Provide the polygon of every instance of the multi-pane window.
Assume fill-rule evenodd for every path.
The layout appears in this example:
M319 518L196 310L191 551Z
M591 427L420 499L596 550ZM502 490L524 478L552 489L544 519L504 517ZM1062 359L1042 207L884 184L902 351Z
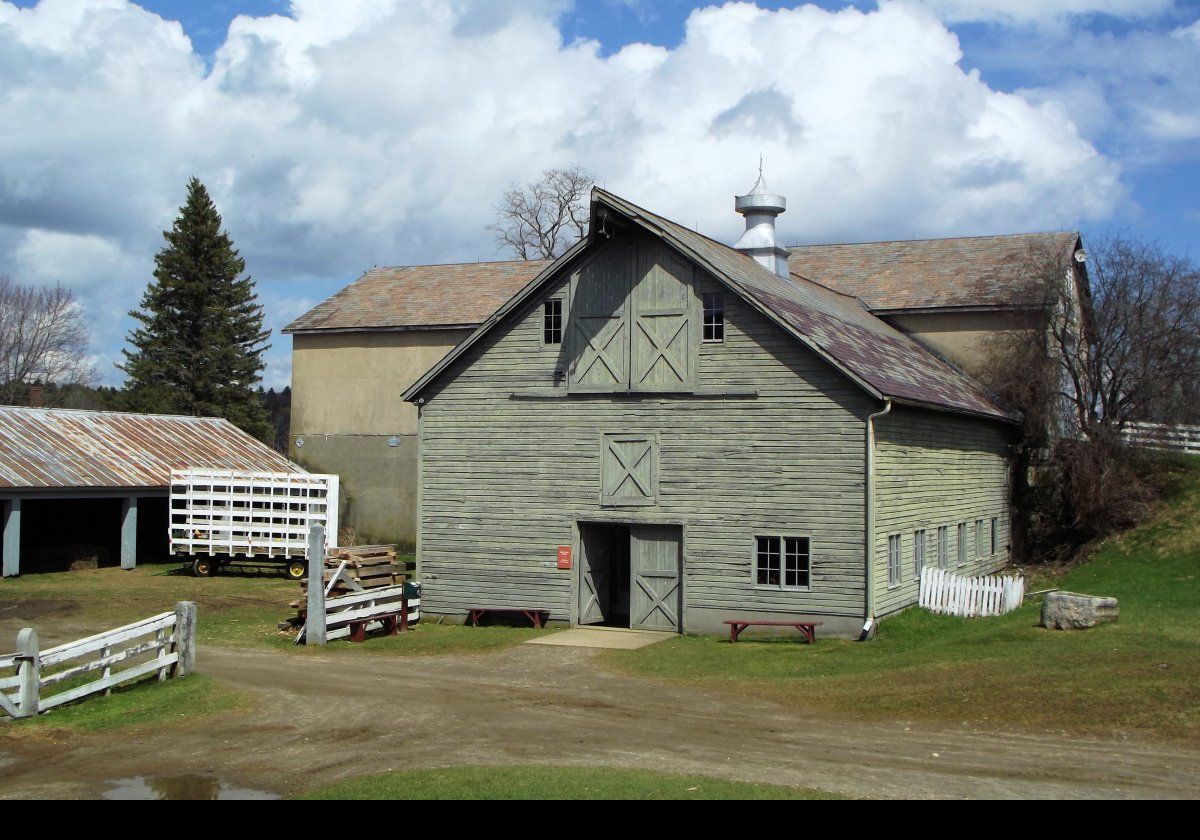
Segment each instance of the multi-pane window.
M720 292L711 292L702 294L703 308L703 340L707 342L720 342L724 340L725 332L725 317L724 294Z
M926 534L925 530L918 530L914 532L914 574L919 580L925 563L925 540Z
M958 566L962 566L966 564L967 560L967 526L965 522L957 524L957 538L956 557Z
M810 537L756 537L756 583L760 586L778 587L785 589L809 589L811 580L811 568Z
M544 302L543 311L543 340L545 345L558 345L562 343L563 330L562 299L551 299Z
M977 519L975 522L975 555L977 559L983 557L984 541L984 519Z
M937 530L937 564L939 569L946 569L948 565L948 526L939 526Z
M902 578L901 535L897 534L888 536L888 586L899 586Z
M993 556L997 553L998 543L998 517L992 517L990 523L990 552Z

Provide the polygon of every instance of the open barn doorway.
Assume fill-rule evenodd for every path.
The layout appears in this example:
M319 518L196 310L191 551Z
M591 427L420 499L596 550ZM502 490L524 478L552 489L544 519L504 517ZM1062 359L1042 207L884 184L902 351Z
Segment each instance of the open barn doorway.
M580 522L580 544L578 567L578 624L680 632L682 628L682 530L679 526Z

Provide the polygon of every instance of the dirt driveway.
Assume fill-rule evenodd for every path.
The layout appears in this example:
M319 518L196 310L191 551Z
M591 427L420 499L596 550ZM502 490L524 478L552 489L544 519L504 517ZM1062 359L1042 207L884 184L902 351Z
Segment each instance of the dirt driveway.
M201 649L200 671L258 695L260 708L254 713L213 717L164 729L123 730L121 736L75 736L60 742L0 739L0 796L98 796L123 777L210 774L233 786L284 794L365 772L476 763L538 763L617 766L665 770L813 787L862 796L933 797L1200 797L1200 751L1127 741L1087 741L1011 735L797 716L773 704L677 687L613 673L594 662L595 651L524 645L489 655L396 659L329 655L299 658L268 651Z

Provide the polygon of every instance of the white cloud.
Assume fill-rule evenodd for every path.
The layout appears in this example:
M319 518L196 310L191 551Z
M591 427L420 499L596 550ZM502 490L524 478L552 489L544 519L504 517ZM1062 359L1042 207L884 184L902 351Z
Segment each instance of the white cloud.
M919 0L942 19L952 23L965 22L984 22L1010 24L1036 24L1059 23L1073 17L1098 14L1125 19L1142 19L1149 18L1169 10L1174 6L1174 0Z
M208 70L179 27L122 0L45 0L28 11L0 2L0 124L15 127L0 133L0 272L50 276L48 265L68 265L99 240L113 251L70 270L90 309L105 295L121 310L134 306L190 174L207 182L277 324L315 298L314 286L336 287L372 265L493 257L495 250L485 231L495 200L510 182L527 180L548 166L583 163L616 192L723 239L737 236L731 196L750 186L760 151L765 156L769 183L790 198L784 233L795 241L1005 231L1056 226L1107 216L1120 199L1119 167L1083 139L1061 104L997 92L962 66L958 40L926 9L908 2L885 3L875 12L827 12L812 6L769 12L743 2L693 11L682 43L673 49L637 44L605 57L594 41L564 43L556 20L562 4L453 0L297 0L289 17L237 18ZM135 273L134 280L110 290L99 285L110 262ZM270 383L279 385L288 341L275 336ZM305 294L288 292L303 280Z

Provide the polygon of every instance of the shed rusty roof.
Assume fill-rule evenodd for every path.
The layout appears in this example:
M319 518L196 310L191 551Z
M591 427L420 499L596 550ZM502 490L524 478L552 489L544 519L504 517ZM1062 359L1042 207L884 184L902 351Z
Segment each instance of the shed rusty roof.
M478 325L539 273L550 262L534 260L378 268L370 270L352 284L290 323L282 332L288 333L318 331L455 327L466 328Z
M1021 307L1035 304L1036 287L1028 282L1030 259L1048 254L1071 254L1080 240L1078 232L1051 232L1009 235L845 244L800 246L789 248L789 268L793 273L858 298L874 311L962 307Z
M224 419L0 406L0 490L71 488L168 488L171 470L190 467L260 472L304 472L298 466Z

